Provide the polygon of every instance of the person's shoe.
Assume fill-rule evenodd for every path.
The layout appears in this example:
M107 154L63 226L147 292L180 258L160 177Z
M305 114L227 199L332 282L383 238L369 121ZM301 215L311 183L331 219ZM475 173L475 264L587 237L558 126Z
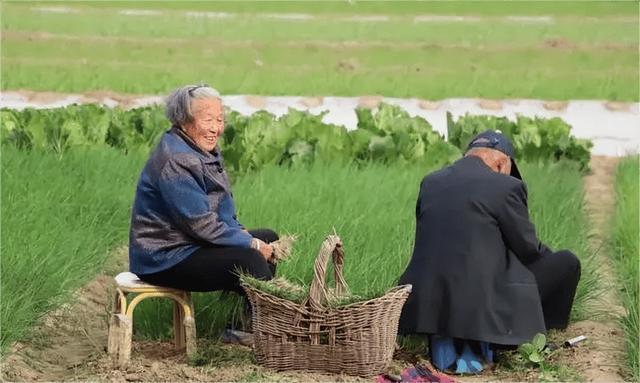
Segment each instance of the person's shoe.
M455 374L478 374L483 371L484 368L479 358L471 349L468 342L465 342L462 354L460 356L456 361L456 367Z
M431 335L430 338L429 349L432 361L434 366L441 371L446 371L455 362L457 357L453 338L436 335Z
M223 343L232 344L238 344L249 347L253 347L253 342L254 338L252 333L236 330L229 329L225 329L222 335L221 339Z

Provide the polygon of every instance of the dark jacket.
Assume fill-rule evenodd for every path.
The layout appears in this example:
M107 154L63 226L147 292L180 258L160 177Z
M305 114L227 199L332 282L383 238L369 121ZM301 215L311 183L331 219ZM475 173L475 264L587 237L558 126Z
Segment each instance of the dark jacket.
M138 181L131 219L129 250L130 270L136 274L150 274L165 270L175 265L203 246L217 246L250 247L252 238L237 220L229 180L223 166L223 159L217 148L211 153L202 151L182 131L174 127L164 135L147 162Z
M413 285L413 291L403 309L399 329L404 333L425 333L508 345L521 343L530 339L538 332L545 333L545 327L539 294L534 276L524 265L535 260L548 250L537 238L534 227L529 218L527 206L527 189L523 182L513 177L494 172L478 157L468 156L447 167L426 176L422 181L416 209L416 231L414 251L410 262L399 283Z

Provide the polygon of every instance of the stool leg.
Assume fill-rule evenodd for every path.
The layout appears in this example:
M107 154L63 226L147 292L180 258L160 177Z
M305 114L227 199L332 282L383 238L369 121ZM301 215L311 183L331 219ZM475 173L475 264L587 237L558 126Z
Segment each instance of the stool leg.
M182 349L186 346L185 343L184 313L184 311L181 306L178 302L174 301L173 306L173 324L174 338L174 342L176 349Z
M115 290L112 312L110 319L108 338L108 345L107 349L109 354L117 367L121 368L126 366L130 358L131 351L132 329L132 319L129 319L125 314L127 307L126 295L118 289Z
M191 298L191 294L188 292L186 292L184 298L185 302L187 302L190 313L190 316L186 316L184 319L185 341L186 343L186 352L189 357L194 356L197 350L196 332L195 317L194 319L195 313L193 302ZM187 312L186 308L182 312Z
M189 356L193 356L196 352L197 348L196 343L196 334L195 321L193 317L186 317L184 321L185 336L186 340L185 339L186 347L186 354Z
M109 355L116 355L118 351L118 344L120 343L119 336L120 338L119 323L118 319L116 316L120 311L120 303L119 294L117 290L114 294L114 298L109 322L108 341L107 351Z
M131 355L132 327L132 321L126 315L120 314L114 314L111 319L109 339L109 351L117 367L122 368L127 366Z

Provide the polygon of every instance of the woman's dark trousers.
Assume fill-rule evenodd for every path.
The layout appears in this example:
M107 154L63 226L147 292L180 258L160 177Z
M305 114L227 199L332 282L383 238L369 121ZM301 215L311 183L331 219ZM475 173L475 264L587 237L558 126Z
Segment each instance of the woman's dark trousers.
M245 295L239 284L237 272L241 270L259 279L268 280L272 279L275 274L275 265L266 261L258 250L247 248L223 247L206 247L198 250L181 262L169 269L154 274L139 275L140 279L151 284L189 291L231 291ZM249 230L251 235L265 242L270 243L277 240L278 236L274 231L267 229Z

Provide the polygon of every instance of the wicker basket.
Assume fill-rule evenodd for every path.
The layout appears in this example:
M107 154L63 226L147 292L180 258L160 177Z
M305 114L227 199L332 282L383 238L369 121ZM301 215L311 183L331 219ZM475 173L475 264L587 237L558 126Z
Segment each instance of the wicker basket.
M269 294L247 285L243 285L253 308L254 349L258 363L277 370L310 370L364 376L376 375L383 371L391 360L395 349L399 317L403 305L411 291L411 285L394 287L381 297L336 308L330 308L325 305L328 293L325 282L328 259L332 255L336 282L335 294L340 295L349 291L343 276L343 251L339 236L331 235L325 239L315 263L315 274L309 292L309 296L301 305Z

